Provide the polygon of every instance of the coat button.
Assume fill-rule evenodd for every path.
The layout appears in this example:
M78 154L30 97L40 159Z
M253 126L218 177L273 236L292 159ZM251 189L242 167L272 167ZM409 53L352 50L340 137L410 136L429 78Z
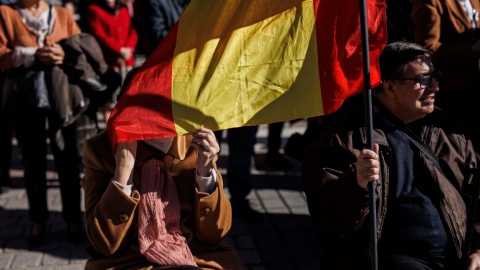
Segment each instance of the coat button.
M125 214L120 214L119 217L120 221L123 222L127 222L129 218L129 216Z
M211 213L211 209L207 207L203 208L200 210L201 215L209 215Z

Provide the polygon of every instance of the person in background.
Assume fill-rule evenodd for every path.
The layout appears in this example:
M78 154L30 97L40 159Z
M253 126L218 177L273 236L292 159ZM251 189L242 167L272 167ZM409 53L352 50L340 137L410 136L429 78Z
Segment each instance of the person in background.
M0 154L0 194L6 192L10 189L12 184L10 175L9 173L11 162L12 147L11 142L13 136L13 132L11 123L10 123L6 114L3 110L0 105L0 126L4 127L0 132L0 145L2 150ZM1 0L0 5L7 5L12 4L16 2L16 0ZM3 87L4 79L4 74L0 74L0 87ZM2 103L2 94L0 94L0 104Z
M288 170L293 167L292 163L282 154L278 151L282 148L282 140L281 135L285 122L277 122L268 124L268 128L267 147L268 150L265 157L265 164L268 168L272 168L284 170Z
M136 1L134 10L136 15L135 16L137 23L137 30L140 34L144 47L145 53L147 57L154 51L178 20L180 16L190 2L190 0L143 0L139 1Z
M227 142L229 150L227 165L227 185L230 195L230 200L234 217L238 217L249 221L258 222L263 220L263 214L253 209L247 197L253 189L253 178L251 172L252 158L254 155L254 146L256 142L256 134L259 126L243 126L243 127L227 129ZM215 131L215 135L218 141L221 142L223 131Z
M131 23L131 18L127 6L119 3L114 0L96 0L88 9L88 27L89 31L97 40L103 52L105 60L110 67L114 69L124 78L127 72L131 70L134 66L134 54L137 41L137 34ZM104 112L105 120L109 118L111 111L116 103L115 100L119 90L112 95L111 101L100 109Z
M20 147L25 172L24 177L29 205L29 217L32 223L31 229L28 235L28 242L31 247L40 246L45 240L49 213L47 206L47 184L46 180L47 164L47 147L46 138L49 137L60 184L63 212L63 217L67 225L68 237L73 243L79 243L83 241L83 228L81 219L78 153L76 148L75 123L62 128L49 121L49 130L46 129L46 121L53 112L46 109L40 109L32 105L12 115L14 131ZM61 65L65 56L63 49L57 42L67 37L80 33L80 29L66 9L56 6L52 7L43 0L20 0L13 4L0 6L0 70L6 74L5 83L3 88L4 94L13 83L10 77L12 70L22 68L28 69L34 66L45 69L54 65ZM5 98L2 105L12 109L19 107L18 100L25 100L26 92L16 94L16 99Z
M413 270L460 269L476 270L480 268L479 231L474 231L471 247L466 247L467 205L463 199L470 187L472 176L466 172L469 165L478 166L477 155L471 142L456 121L434 106L441 76L432 63L432 53L418 44L400 41L388 44L380 56L379 63L383 84L372 90L373 132L374 150L366 149L366 134L363 94L347 99L338 111L338 115L325 134L308 146L303 162L302 181L310 213L317 226L320 236L323 269L370 269L369 246L370 238L368 183L374 181L377 201L377 229L379 269ZM463 260L469 268L462 266Z

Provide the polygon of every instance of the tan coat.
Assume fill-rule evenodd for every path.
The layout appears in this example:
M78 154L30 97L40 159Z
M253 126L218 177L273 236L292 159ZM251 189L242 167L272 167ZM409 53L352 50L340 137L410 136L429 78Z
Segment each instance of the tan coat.
M29 47L39 47L35 33L30 32L20 15L14 8L8 5L0 5L0 71L6 71L12 68L11 58L13 50L16 46ZM65 38L82 32L70 14L65 8L54 6L56 13L56 17L52 33L46 37L46 43L55 43Z
M138 189L140 181L140 171L136 167L134 171L134 186L132 194L128 196L111 181L115 168L115 161L109 141L107 131L103 132L85 141L83 161L84 165L84 177L81 182L85 192L85 222L88 236L92 244L84 250L91 255L86 264L86 269L150 269L154 266L139 251L137 228L137 207L140 197ZM195 166L197 151L194 147L186 148L190 144L191 136L176 138L168 154L176 157L169 171L176 184L181 206L181 227L197 264L204 269L243 269L237 253L222 240L231 227L231 206L223 190L222 176L217 172L217 189L210 194L200 192L196 189L195 176L196 171ZM138 143L136 163L145 160L152 153L143 143Z
M477 80L479 67L478 62L478 57L475 57L471 48L474 43L474 35L471 23L458 0L413 0L411 17L414 25L414 41L428 49L434 52L434 63L437 69L441 70L444 74L444 78L441 83L442 90L468 90L473 88L474 84ZM470 0L474 9L480 10L479 0ZM480 26L477 20L477 28Z

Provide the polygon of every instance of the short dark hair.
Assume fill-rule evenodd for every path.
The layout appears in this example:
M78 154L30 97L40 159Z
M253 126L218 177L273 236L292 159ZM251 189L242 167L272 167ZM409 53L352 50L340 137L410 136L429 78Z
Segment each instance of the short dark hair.
M407 63L417 59L421 59L424 61L431 61L432 53L431 51L426 49L420 45L415 43L403 41L399 41L388 44L383 51L380 56L379 61L381 76L382 81L389 80L394 78L398 76L401 71L405 72L404 68L405 68Z

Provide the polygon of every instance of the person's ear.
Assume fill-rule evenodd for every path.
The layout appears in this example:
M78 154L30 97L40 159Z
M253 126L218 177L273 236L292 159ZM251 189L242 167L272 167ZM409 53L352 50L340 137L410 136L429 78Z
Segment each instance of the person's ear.
M385 94L388 96L394 97L395 96L395 92L394 88L395 88L393 80L387 80L383 82L384 90Z

